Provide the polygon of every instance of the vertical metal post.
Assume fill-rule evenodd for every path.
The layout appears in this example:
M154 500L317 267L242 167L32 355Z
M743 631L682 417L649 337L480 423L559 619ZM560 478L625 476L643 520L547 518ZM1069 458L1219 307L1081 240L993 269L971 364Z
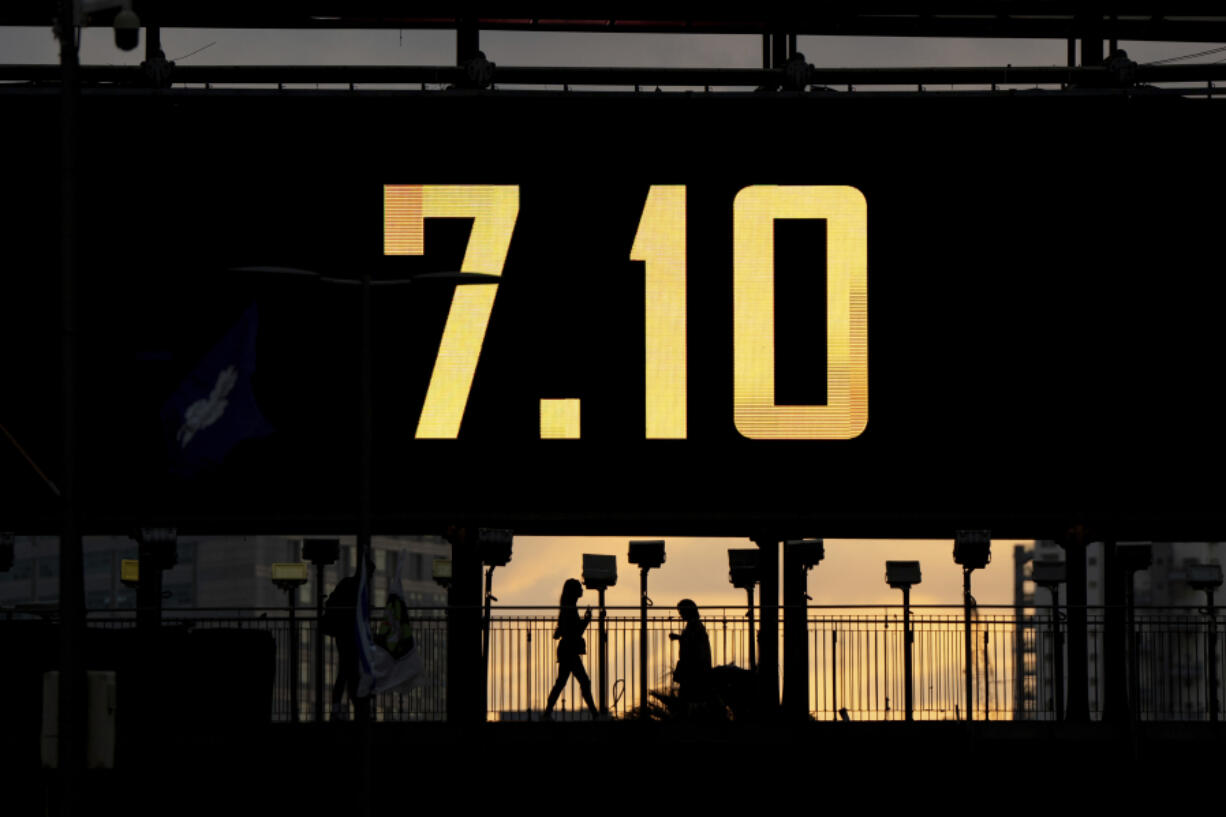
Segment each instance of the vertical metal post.
M1123 577L1125 572L1121 567L1119 554L1115 542L1105 541L1103 545L1105 576L1105 609L1103 654L1104 662L1103 687L1104 694L1103 717L1105 721L1124 721L1127 717L1128 665L1126 655L1126 621L1124 583Z
M372 524L372 440L373 431L371 338L372 334L372 317L369 273L361 276L360 304L359 465L359 509L356 547L357 565L362 570L370 553ZM368 817L372 812L372 745L370 697L355 701L356 717L359 734L359 816ZM368 594L374 578L369 576L366 586ZM358 599L360 612L362 600Z
M647 617L648 597L648 567L640 567L640 632L639 655L640 670L639 697L639 711L642 718L647 718L648 677L647 664L648 651L647 647L648 631Z
M479 50L479 29L474 18L465 16L460 19L457 28L457 65L463 65L476 56Z
M800 557L800 547L785 543L783 557L784 622L783 687L783 706L788 717L804 721L809 715L809 684L807 630L807 569Z
M983 672L982 676L984 679L984 721L990 720L990 705L991 677L989 661L989 640L990 632L986 625L983 635Z
M59 590L60 624L58 710L59 721L58 754L62 814L77 812L79 786L85 770L84 584L82 543L79 530L75 489L77 420L76 374L76 305L77 229L76 220L78 112L78 55L73 0L60 0L57 11L61 67L60 121L60 230L61 362L61 518L59 550Z
M760 694L764 714L769 717L779 708L779 597L779 538L775 536L760 537L756 542L760 550L760 594L759 598L760 614L759 674Z
M1068 692L1066 717L1068 721L1085 722L1089 720L1089 708L1088 691L1089 686L1087 592L1086 559L1086 534L1084 528L1079 526L1068 532L1061 544L1065 551L1068 628Z
M1206 590L1207 598L1207 610L1209 618L1207 655L1209 678L1209 709L1211 722L1216 723L1219 718L1220 706L1218 694L1216 614L1214 603L1214 591L1211 587Z
M1128 673L1127 678L1127 705L1129 721L1138 720L1141 708L1139 684L1139 667L1138 642L1135 613L1134 571L1126 569L1124 573L1125 625Z
M289 587L287 592L289 611L289 659L290 663L289 672L291 721L296 723L300 720L299 711L299 636L296 615L296 587Z
M750 670L756 672L757 668L756 649L756 633L754 589L752 585L746 588L747 594L748 641Z
M964 624L964 655L965 677L965 702L964 709L967 721L973 721L974 650L971 621L972 604L971 587L971 569L963 567Z
M325 645L323 628L324 606L325 599L324 590L324 567L323 563L316 563L316 610L313 651L314 687L314 719L316 723L322 723L324 718L324 655Z
M913 634L910 607L910 585L902 584L903 600L904 647L905 719L908 723L913 721Z
M1058 585L1054 584L1049 588L1052 596L1051 615L1053 683L1053 691L1056 721L1063 720L1064 714L1064 677L1063 654L1063 633L1059 619Z
M161 42L160 37L160 27L151 25L147 25L145 30L146 32L146 60L152 61L162 56Z
M787 48L788 40L787 35L783 32L776 32L772 34L772 68L779 69L783 68L787 61Z
M1097 66L1103 64L1102 13L1086 13L1081 16L1082 29L1081 46L1081 62L1083 66Z
M838 706L838 663L837 656L838 642L837 627L833 627L831 633L831 688L832 710L832 720L839 721Z
M608 687L607 680L607 636L606 623L607 613L605 603L606 588L602 586L599 590L599 605L600 609L599 622L599 674L600 678L599 699L599 712L603 716L608 715L607 698Z
M491 630L492 575L496 566L488 565L485 575L483 620L482 618L482 686L483 700L488 699L489 671L489 657Z

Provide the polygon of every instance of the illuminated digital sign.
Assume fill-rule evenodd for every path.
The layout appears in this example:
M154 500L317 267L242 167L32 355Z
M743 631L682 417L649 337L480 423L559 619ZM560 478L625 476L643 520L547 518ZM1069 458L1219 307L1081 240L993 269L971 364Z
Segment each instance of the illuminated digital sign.
M734 414L737 430L749 439L850 439L862 433L867 422L867 210L863 196L852 187L754 185L738 191L734 207ZM650 439L686 439L687 409L685 186L651 186L629 258L645 263L645 436ZM781 218L825 221L830 238L824 267L809 272L826 280L827 404L819 406L783 406L775 403L774 296L774 222ZM384 252L388 255L424 255L424 219L432 218L472 219L472 226L460 271L501 275L518 212L519 187L468 185L389 185L384 188ZM456 288L416 432L416 438L457 439L497 291L496 287ZM542 399L541 437L579 439L579 400Z
M1186 166L1172 157L1212 155L1223 118L1216 103L1140 96L1016 95L869 99L851 95L173 93L157 96L95 94L85 98L81 170L80 370L80 494L86 531L120 531L161 521L183 530L352 532L357 512L363 407L372 419L371 501L376 532L435 532L454 522L535 532L838 536L950 536L956 529L991 528L996 536L1049 536L1078 521L1137 538L1226 537L1218 487L1196 467L1226 454L1215 383L1221 360L1218 216L1201 195L1225 173L1210 161ZM59 307L55 244L53 99L13 93L0 99L14 121L44 124L3 134L6 156L23 156L5 183L8 261L0 292L4 425L53 479L58 459ZM21 456L6 448L0 529L55 530L55 499ZM493 280L459 285L442 273L476 273ZM315 271L317 276L254 272L261 266ZM371 402L362 403L363 362L371 374ZM371 280L366 317L357 280ZM373 342L363 361L363 321Z

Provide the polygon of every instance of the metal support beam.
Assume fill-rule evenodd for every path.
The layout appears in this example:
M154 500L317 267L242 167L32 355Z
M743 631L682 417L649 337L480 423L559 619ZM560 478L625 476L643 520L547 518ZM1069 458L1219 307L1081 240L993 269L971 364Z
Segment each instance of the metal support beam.
M807 568L800 558L800 548L785 543L783 557L784 645L783 668L783 710L788 719L807 720L809 716L809 677L807 613Z
M1126 623L1126 595L1123 582L1131 575L1122 569L1115 541L1103 541L1104 585L1103 670L1103 694L1102 713L1104 721L1122 722L1127 720L1128 709L1127 694Z
M1067 720L1075 722L1089 722L1088 689L1088 634L1086 552L1088 535L1084 527L1079 525L1068 531L1060 543L1065 551L1068 630L1068 673Z
M770 717L779 707L779 575L779 558L780 538L776 536L761 536L753 540L760 550L760 589L759 659L758 663L760 702L765 716Z

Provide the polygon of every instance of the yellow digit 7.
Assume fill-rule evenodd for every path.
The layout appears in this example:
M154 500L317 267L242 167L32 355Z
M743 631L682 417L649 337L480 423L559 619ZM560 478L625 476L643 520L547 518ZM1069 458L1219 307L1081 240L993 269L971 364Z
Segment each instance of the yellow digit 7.
M518 185L388 185L384 187L384 255L424 255L424 219L429 218L472 218L473 224L460 271L501 275L517 217L519 202ZM455 439L458 435L498 286L456 286L416 432L416 438Z
M740 434L752 439L852 439L863 432L867 424L867 208L863 193L849 186L789 186L757 185L743 188L734 199L734 422ZM827 405L775 406L774 301L774 221L778 219L824 219L827 223L827 312L825 319L827 338Z

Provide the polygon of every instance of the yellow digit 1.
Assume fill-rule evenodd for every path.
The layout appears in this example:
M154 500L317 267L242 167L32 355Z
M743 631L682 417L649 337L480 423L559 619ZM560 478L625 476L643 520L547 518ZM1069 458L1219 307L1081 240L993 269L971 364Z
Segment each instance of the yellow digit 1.
M687 435L686 258L686 190L684 185L657 185L650 188L630 255L631 260L645 262L646 418L646 438L651 439L684 439Z
M850 186L787 186L757 185L743 188L734 199L734 422L740 434L752 439L852 439L863 432L867 424L867 212L864 194ZM775 405L774 294L774 221L778 219L823 219L827 221L826 349L827 405Z
M473 223L460 271L501 275L519 209L518 185L389 185L384 187L384 255L424 255L424 220L428 218L471 218ZM415 436L419 438L455 439L458 435L498 286L493 284L477 286L456 286Z

